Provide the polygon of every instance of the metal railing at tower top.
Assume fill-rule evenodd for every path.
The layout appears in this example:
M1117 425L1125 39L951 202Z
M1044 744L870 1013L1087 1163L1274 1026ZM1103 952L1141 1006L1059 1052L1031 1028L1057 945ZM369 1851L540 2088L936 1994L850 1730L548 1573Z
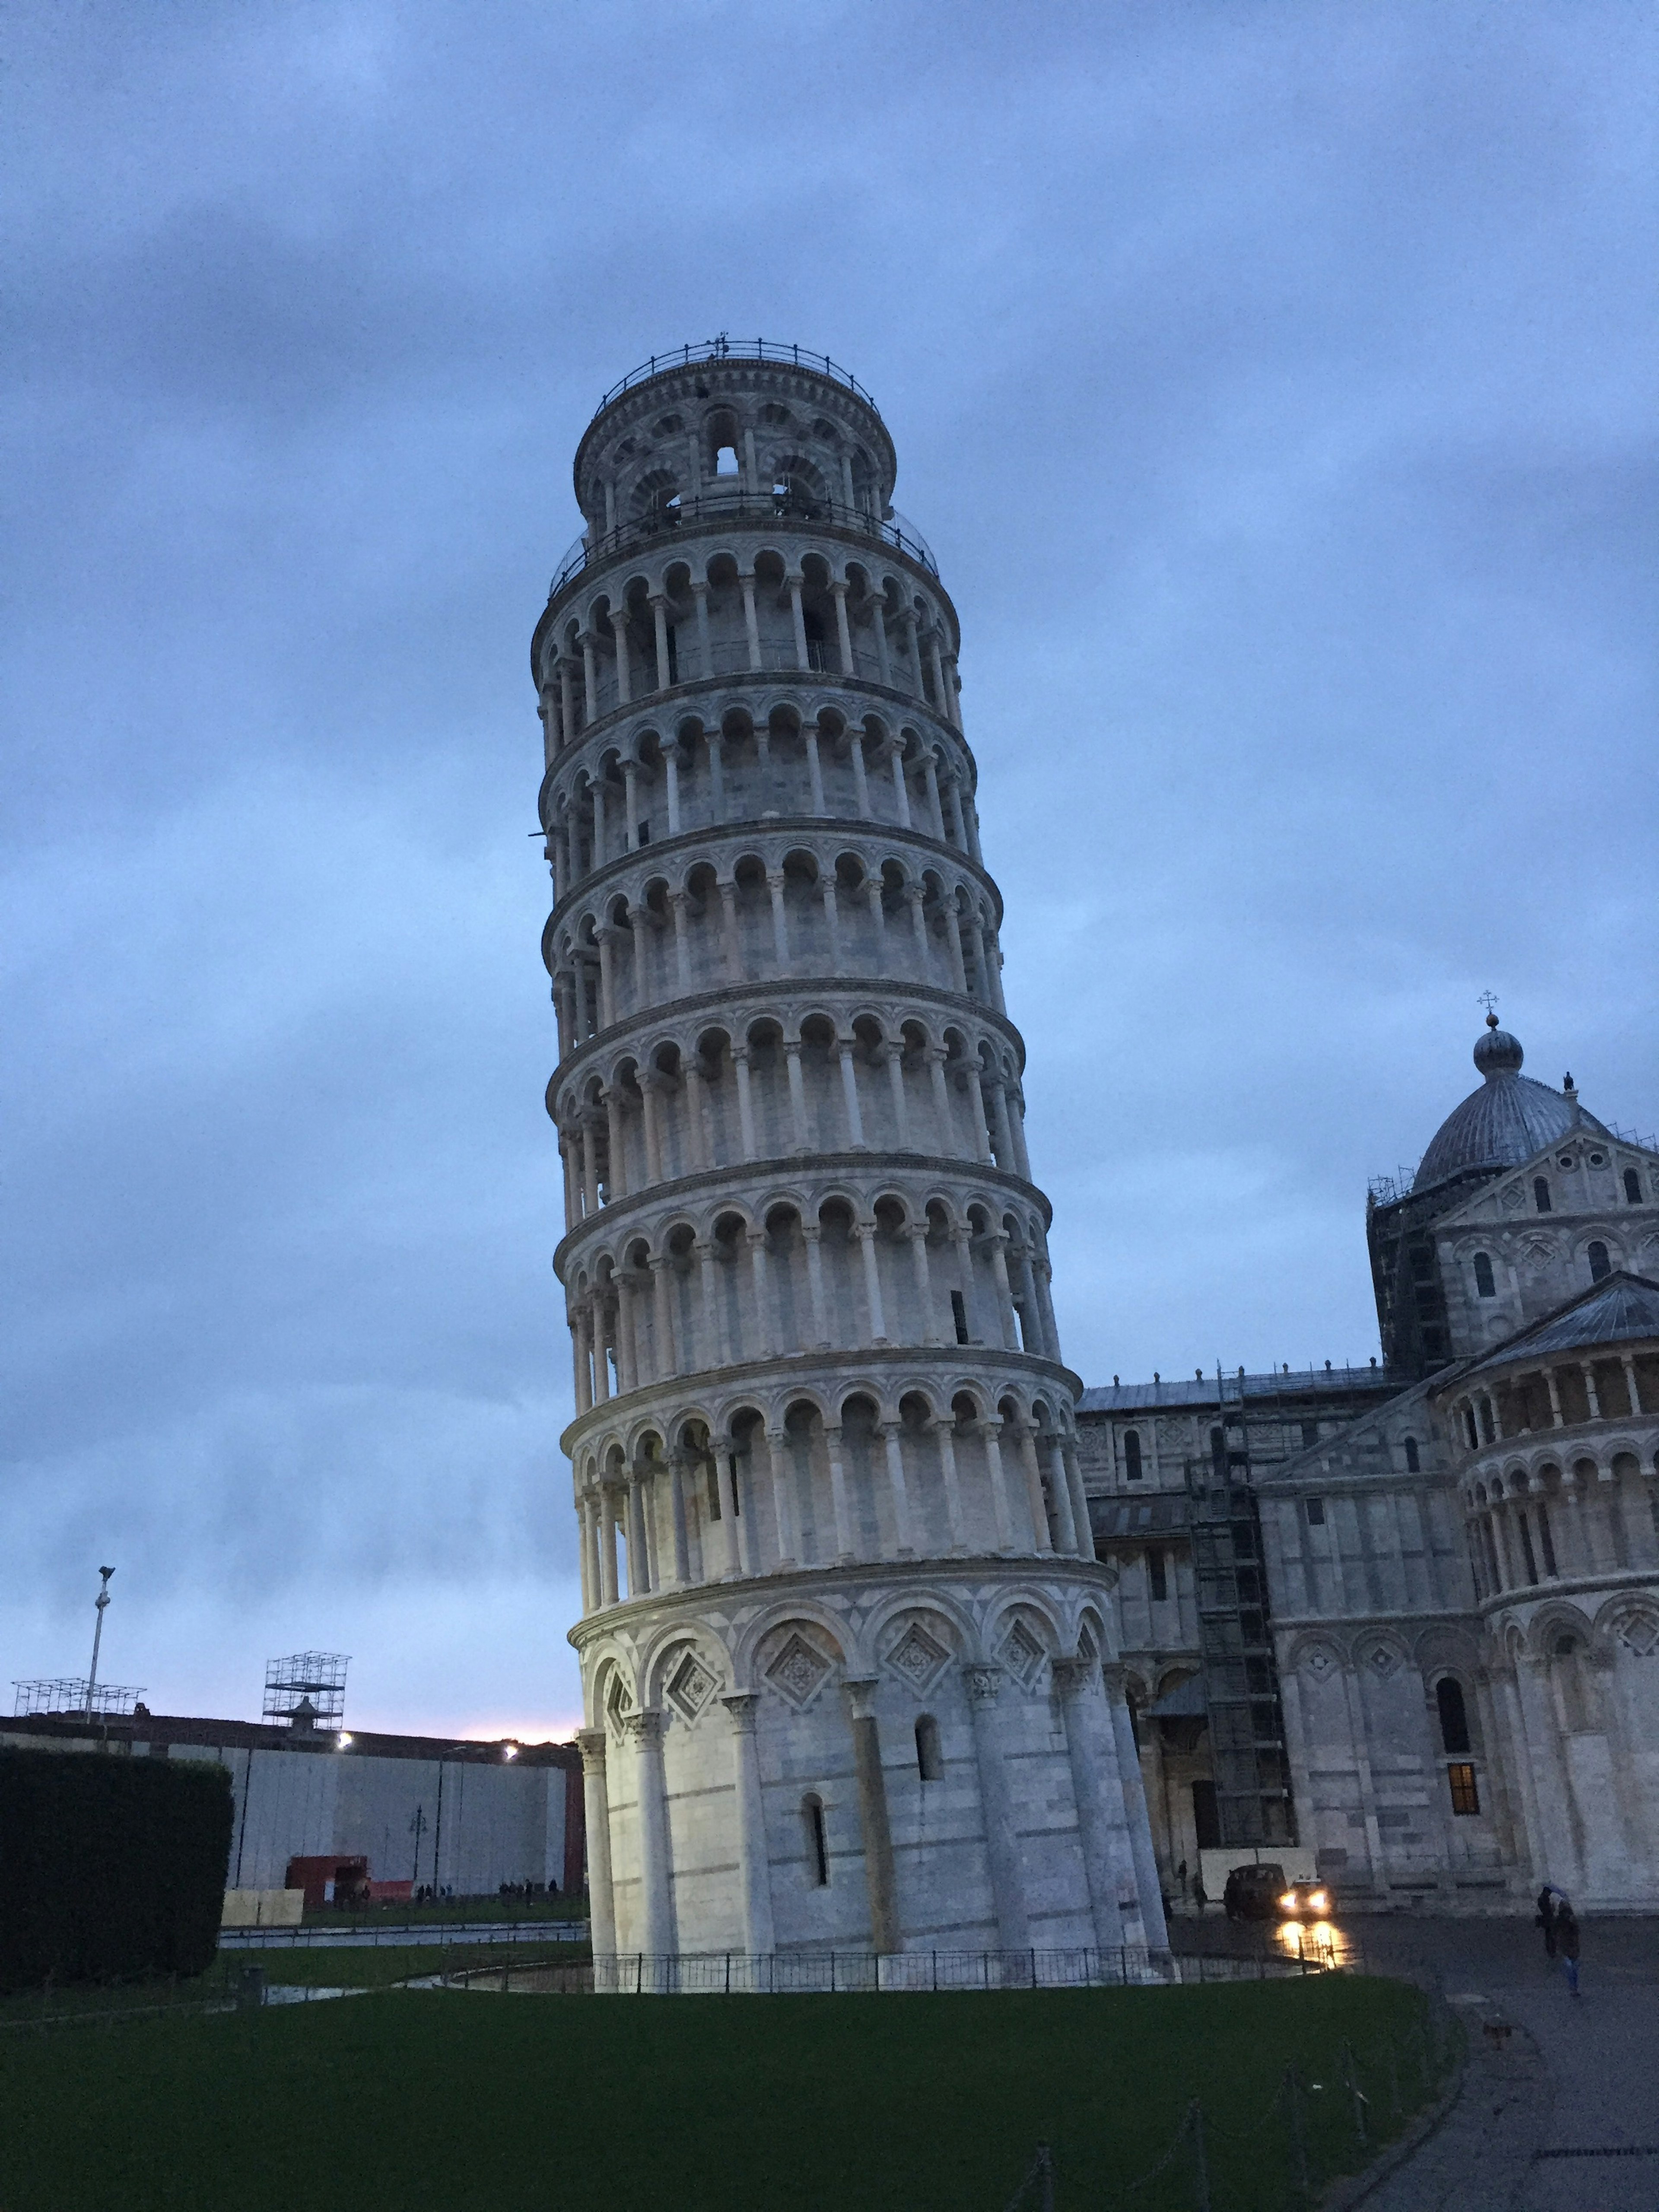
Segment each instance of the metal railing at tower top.
M939 566L927 544L904 519L893 513L884 520L865 508L828 499L773 490L760 492L735 488L681 499L593 538L585 531L570 547L552 579L548 597L554 599L574 575L597 562L703 525L748 520L821 525L876 539L908 556L937 580Z
M717 337L649 357L605 392L594 411L596 416L626 391L657 375L675 368L730 359L775 362L805 368L830 377L878 413L873 397L844 366L836 363L830 357L796 345L759 338L732 338L722 331Z

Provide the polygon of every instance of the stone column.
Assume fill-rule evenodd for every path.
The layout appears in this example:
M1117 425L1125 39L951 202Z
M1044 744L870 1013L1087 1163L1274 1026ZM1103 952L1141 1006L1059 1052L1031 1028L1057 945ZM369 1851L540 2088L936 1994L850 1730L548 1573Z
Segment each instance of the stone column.
M677 1447L670 1451L670 1478L675 1585L684 1587L690 1583L688 1511L685 1492L686 1459L683 1451Z
M1087 1560L1095 1560L1097 1556L1086 1494L1074 1441L1063 1438L1060 1448L1060 1456L1073 1505L1079 1556Z
M900 1423L888 1420L878 1425L884 1443L894 1516L896 1553L901 1559L914 1556L915 1546L903 1459Z
M890 1041L884 1047L884 1055L888 1068L896 1132L896 1146L901 1152L915 1150L910 1135L903 1062L904 1057L902 1043Z
M753 1109L750 1049L746 1043L740 1042L732 1046L732 1054L736 1080L742 1158L745 1164L752 1164L757 1156Z
M985 1450L999 1553L1006 1555L1014 1551L1012 1511L1006 1471L1001 1455L1000 1439L1002 1425L1000 1419L994 1417L976 1424Z
M1000 1948L1006 1951L1028 1949L1030 1941L1011 1797L998 1721L998 1705L1005 1671L996 1663L964 1664L963 1674L971 1717L989 1876Z
M1049 1498L1058 1526L1057 1550L1063 1556L1076 1556L1078 1549L1078 1536L1070 1486L1059 1440L1051 1433L1043 1437L1048 1452Z
M805 1250L810 1302L812 1312L814 1334L813 1349L829 1349L831 1345L821 1249L822 1229L819 1224L802 1222L801 1234Z
M945 1501L951 1555L961 1555L967 1548L963 1509L954 1451L954 1417L948 1410L945 1415L933 1417L933 1422L940 1465L941 1483Z
M740 1889L745 1950L753 1956L764 1956L775 1950L775 1941L769 1854L757 1746L758 1693L740 1692L725 1694L721 1700L732 1718Z
M627 635L627 609L623 607L611 610L609 617L612 628L617 667L618 704L626 705L631 702L631 690L629 648Z
M798 574L791 574L786 580L790 599L797 668L805 672L809 666L809 655L805 626L802 595L802 577Z
M941 1155L947 1158L957 1155L957 1138L945 1070L947 1051L940 1045L930 1045L926 1048Z
M889 1342L880 1287L878 1267L874 1248L876 1224L872 1222L855 1222L853 1231L861 1249L865 1291L868 1314L869 1343L873 1346L885 1346Z
M699 674L705 678L714 675L708 604L708 587L706 580L694 580L691 586L694 597L699 658Z
M752 571L742 573L740 579L749 653L749 664L751 671L759 671L763 665L755 593L755 578Z
M929 811L935 836L940 843L947 842L936 762L932 750L928 750L923 753L923 769Z
M837 579L830 586L834 600L841 674L850 677L856 672L847 609L847 584Z
M1115 1665L1102 1670L1123 1800L1137 1896L1135 1908L1125 1911L1125 1940L1133 1943L1135 1919L1139 1920L1143 1939L1152 1951L1167 1951L1169 1942L1139 1756L1123 1686L1123 1669Z
M1069 1756L1082 1854L1097 1942L1103 1952L1120 1948L1126 1940L1117 1894L1117 1872L1100 1775L1095 1737L1086 1707L1095 1676L1093 1662L1080 1656L1054 1661L1051 1672L1059 1695Z
M890 1831L878 1725L872 1705L878 1684L877 1678L853 1678L845 1683L849 1705L871 1926L872 1948L882 1955L902 1949Z
M896 741L888 748L895 795L897 819L901 826L909 830L912 824L902 747Z
M614 1606L620 1597L616 1535L614 1495L611 1486L602 1482L599 1488L597 1510L599 1524L600 1604L604 1608Z
M873 817L868 786L866 767L864 756L862 732L850 728L847 734L849 757L854 771L858 814L861 819L872 820Z
M626 1171L622 1097L615 1085L609 1085L600 1093L600 1099L606 1122L608 1170L607 1173L608 1202L612 1203L629 1194L629 1181Z
M591 1540L589 1501L585 1492L578 1491L575 1498L579 1526L580 1594L581 1612L584 1617L595 1609L596 1589L592 1570L597 1561Z
M907 1224L904 1233L910 1245L915 1292L921 1322L920 1340L926 1346L938 1346L942 1340L935 1312L927 1249L927 1230L925 1222Z
M842 1431L838 1424L828 1422L823 1428L830 1479L836 1552L836 1563L839 1565L851 1561L855 1556L848 1496L841 1451Z
M795 1152L805 1152L811 1149L805 1085L800 1058L802 1048L799 1037L793 1039L786 1038L783 1045Z
M723 774L723 744L721 733L716 729L705 732L710 790L710 812L712 823L716 826L725 824L726 815Z
M585 1822L592 1947L595 1958L615 1955L616 1942L606 1761L607 1734L603 1727L580 1730L577 1739L583 1762Z
M793 1572L798 1565L799 1540L795 1522L794 1504L790 1488L791 1478L787 1434L784 1431L764 1428L755 1432L763 1437L767 1452L778 1552L777 1571Z
M653 1283L653 1304L655 1380L667 1379L677 1372L670 1274L672 1263L666 1255L653 1254L647 1260Z
M823 781L818 739L819 732L816 720L804 723L802 733L808 766L812 813L817 817L823 818L828 813Z
M574 742L577 729L574 703L573 665L569 656L561 654L558 664L560 694L560 749L563 749Z
M767 1231L763 1225L744 1231L750 1251L752 1292L757 1341L750 1355L770 1358L782 1351L781 1332L770 1289Z
M775 948L779 975L787 975L791 963L788 937L787 908L784 896L785 878L781 868L768 869L767 878L770 896Z
M663 1755L664 1715L659 1708L647 1707L628 1717L627 1728L635 1751L638 1833L643 1927L641 1950L651 1956L670 1955L675 1949L670 1881L670 1863Z
M671 673L665 599L661 593L650 595L649 604L653 611L657 669L657 689L663 691L671 687Z
M1034 1423L1024 1421L1015 1424L1036 1550L1041 1555L1052 1555L1054 1551L1035 1440L1036 1432Z

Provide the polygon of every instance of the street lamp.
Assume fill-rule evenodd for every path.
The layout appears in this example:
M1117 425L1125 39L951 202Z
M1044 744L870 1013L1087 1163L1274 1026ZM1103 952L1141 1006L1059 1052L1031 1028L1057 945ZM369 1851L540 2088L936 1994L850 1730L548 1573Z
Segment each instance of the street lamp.
M111 1601L108 1591L108 1583L115 1571L112 1567L102 1566L99 1570L101 1579L100 1592L95 1601L95 1627L90 1668L87 1688L87 1716L89 1722L95 1708L95 1692L104 1613Z

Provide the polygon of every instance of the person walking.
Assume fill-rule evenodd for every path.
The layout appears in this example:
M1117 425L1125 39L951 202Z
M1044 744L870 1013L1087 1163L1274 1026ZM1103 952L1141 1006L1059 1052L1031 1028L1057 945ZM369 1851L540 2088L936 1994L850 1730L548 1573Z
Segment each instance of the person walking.
M1542 1931L1547 1960L1553 1961L1557 1952L1555 1929L1556 1911L1556 1893L1552 1885L1547 1884L1540 1890L1537 1899L1534 1925Z
M1562 1897L1556 1909L1553 1929L1554 1946L1562 1959L1571 1994L1576 1998L1579 1994L1580 1929L1571 1901Z

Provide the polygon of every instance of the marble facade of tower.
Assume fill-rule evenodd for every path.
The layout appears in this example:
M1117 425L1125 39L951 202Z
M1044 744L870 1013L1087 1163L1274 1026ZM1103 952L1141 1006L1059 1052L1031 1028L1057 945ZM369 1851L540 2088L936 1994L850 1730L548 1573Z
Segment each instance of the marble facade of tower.
M791 348L715 346L657 360L606 397L579 445L574 482L586 528L557 577L532 648L546 745L540 805L555 891L544 940L562 1052L547 1097L564 1162L567 1230L555 1258L572 1329L577 1414L565 1435L580 1521L590 1889L596 1950L648 1954L1139 1946L1165 1941L1138 1763L1113 1645L1112 1570L1097 1562L1075 1448L1076 1376L1062 1364L1049 1292L1047 1200L1032 1182L1024 1130L1022 1043L1002 1001L997 889L984 868L957 678L957 620L926 545L893 515L894 447L870 398L836 365Z

